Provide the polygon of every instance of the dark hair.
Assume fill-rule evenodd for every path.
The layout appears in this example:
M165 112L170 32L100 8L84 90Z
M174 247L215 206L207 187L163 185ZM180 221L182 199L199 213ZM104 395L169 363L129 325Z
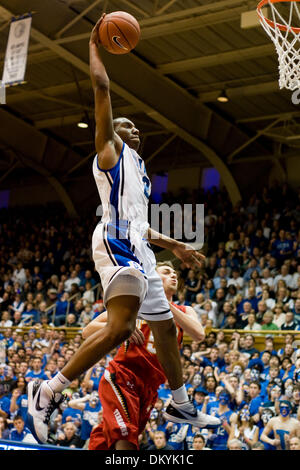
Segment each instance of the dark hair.
M205 439L203 435L199 433L196 433L193 438L193 441L194 443L195 439L200 438L203 442L205 445Z
M265 350L260 354L264 355L262 354L267 353L271 356L272 356L272 354L270 351L266 350Z
M292 361L290 357L286 356L285 355L282 359L282 363L284 360L288 360L291 364L292 362Z
M254 384L258 386L261 391L261 384L257 381L250 381L249 386L252 384Z
M235 318L233 319L237 320L237 318L236 314L235 314L231 312L231 313L228 314L227 319L230 317Z
M22 420L24 423L24 420L22 416L20 415L16 415L13 419L13 421Z
M216 332L212 331L211 331L206 335L209 336L214 336L215 340L217 337L217 336Z
M282 394L284 390L283 388L283 384L278 383L274 381L270 381L268 385L267 386L267 391L269 395L271 393L271 389L275 386L279 387L280 389L280 393Z
M204 382L206 386L207 381L212 378L214 380L216 387L218 383L214 375L208 375L204 378Z

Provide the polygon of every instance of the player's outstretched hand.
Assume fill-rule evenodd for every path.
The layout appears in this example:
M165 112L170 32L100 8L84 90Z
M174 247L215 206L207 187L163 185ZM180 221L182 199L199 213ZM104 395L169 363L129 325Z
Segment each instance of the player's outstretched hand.
M205 260L205 256L198 251L196 250L190 245L183 243L176 246L173 251L174 255L178 258L189 268L193 268L199 266L201 266L201 261Z
M134 332L132 334L129 339L130 342L135 344L139 346L143 345L145 340L145 338L141 330L137 328L136 328Z
M94 43L95 44L96 44L98 48L101 43L99 36L99 28L103 20L106 15L107 14L103 13L100 18L95 25L91 33L90 40L90 44Z

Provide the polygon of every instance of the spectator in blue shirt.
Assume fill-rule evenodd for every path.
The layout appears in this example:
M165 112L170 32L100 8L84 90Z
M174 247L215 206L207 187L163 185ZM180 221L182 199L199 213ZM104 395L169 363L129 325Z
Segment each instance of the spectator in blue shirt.
M246 283L247 282L251 279L251 274L252 276L253 271L258 270L256 271L260 271L259 267L257 264L257 260L254 258L252 258L248 265L248 267L245 273L244 274L243 279Z
M199 356L198 358L201 362L201 366L205 367L209 365L213 367L218 367L220 370L225 364L225 363L224 359L219 357L219 350L217 346L213 346L210 351L209 356L209 358Z
M16 415L14 419L13 418L13 423L14 427L11 430L9 436L9 440L21 442L23 441L25 437L29 435L32 436L31 432L29 428L25 427L24 419L20 415Z
M250 414L250 416L253 416L254 421L257 422L259 418L258 414L260 405L263 401L263 397L261 395L261 384L257 381L251 381L249 384L249 396L244 399L240 405L240 409L244 407L246 405L248 405Z
M227 272L225 267L220 267L218 271L218 276L216 276L213 280L213 282L215 290L216 290L222 287L221 284L221 280L228 280Z
M172 395L168 382L166 382L159 387L158 392L158 397L162 399L164 402L168 400Z
M12 416L16 415L16 414L21 416L26 424L28 404L27 387L27 383L23 376L19 376L16 386L12 391L10 399L10 412Z
M22 318L22 324L25 326L32 325L39 322L39 315L37 310L32 307L34 306L30 303L28 303L26 307L22 313L21 320Z
M205 397L206 395L207 397L208 393L203 387L200 386L193 390L193 403L195 407L201 411L202 409Z
M253 335L249 334L248 334L243 338L245 338L245 342L244 347L240 349L240 352L248 355L248 358L252 357L253 354L258 353L259 353L258 348L257 350L254 346L255 343ZM249 366L250 368L250 365Z
M92 272L90 270L86 270L84 275L83 277L81 273L79 276L79 277L81 280L80 286L84 288L86 284L86 282L90 282L92 285L93 288L96 284L96 282L92 275Z
M277 259L282 262L288 258L293 254L293 241L288 239L287 239L285 230L280 230L279 233L279 238L272 242L272 255Z
M42 362L41 358L37 357L34 357L32 361L32 367L30 371L26 373L25 380L28 382L36 379L47 380L49 379L42 368Z
M10 400L6 395L4 386L2 382L0 382L0 416L1 416L6 419L7 418L10 416Z
M68 292L64 292L60 299L56 301L55 321L55 326L59 326L64 324L67 311L68 304L68 300L70 296Z
M83 443L89 438L91 432L93 427L98 423L98 414L102 407L97 392L93 392L93 393L82 398L77 399L69 401L69 406L82 412L82 419L81 432L80 437Z
M68 406L67 402L65 402L65 407L63 403L60 407L65 409L63 409L62 420L62 424L65 424L66 422L70 422L70 421L75 423L77 427L80 427L82 422L82 411ZM77 399L77 394L73 394L73 399Z
M211 449L216 450L227 450L227 442L231 429L231 423L233 412L229 407L230 398L230 394L224 390L219 394L219 399L213 402L207 404L207 414L217 417L221 420L221 425L214 429L212 434L209 435L207 444Z

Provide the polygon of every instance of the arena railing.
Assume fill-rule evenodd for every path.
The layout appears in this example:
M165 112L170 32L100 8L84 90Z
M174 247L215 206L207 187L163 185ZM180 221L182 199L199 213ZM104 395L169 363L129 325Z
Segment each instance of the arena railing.
M66 332L66 336L67 340L73 339L77 334L81 334L83 327L66 327L62 326L58 327L54 327L47 325L46 327L42 326L37 326L33 325L33 326L22 327L18 326L10 327L0 327L0 333L5 334L5 331L9 330L16 331L22 334L27 333L32 329L36 330L36 337L39 338L40 336L39 332L40 328L53 331L59 331L63 330Z
M226 329L206 328L205 331L206 336L211 332L215 332L217 335L220 331L224 332L225 338L224 337L225 342L229 343L232 338L232 334L236 332L240 334L241 336L245 336L249 334L253 336L255 342L254 346L260 351L263 351L265 348L265 340L267 336L272 336L274 343L274 349L282 348L285 344L284 339L286 335L291 334L294 336L295 347L298 347L300 350L300 331L292 330L258 330L256 331L252 330ZM185 344L189 344L193 341L188 335L184 335L184 339L183 340Z
M45 312L48 316L49 312L52 312L52 323L54 324L56 316L57 306L57 302L56 302L45 309ZM79 301L82 296L81 293L76 293L68 299L66 312L65 317L65 321L66 323L67 316L70 312L70 306L72 301L77 297ZM98 283L90 289L92 291L97 290L95 298L95 301L99 300L101 285L102 284Z
M279 349L283 347L285 343L284 339L287 334L292 334L294 337L294 345L300 349L300 331L292 330L267 330L261 331L233 330L223 330L211 328L205 329L206 337L211 332L219 333L219 331L223 331L225 335L225 342L229 343L232 339L232 335L235 331L244 336L249 334L253 335L255 343L254 345L259 351L263 351L265 348L265 340L267 336L272 336L274 343L274 348ZM77 334L81 334L83 327L66 327L62 326L58 327L53 327L48 325L45 329L56 330L56 331L65 330L67 339L73 339ZM39 337L39 329L44 327L37 327L33 326L21 327L17 326L11 327L0 327L0 333L4 333L8 330L16 330L22 334L27 332L32 329L36 329L36 336ZM185 334L183 340L184 344L189 344L193 341L191 337Z

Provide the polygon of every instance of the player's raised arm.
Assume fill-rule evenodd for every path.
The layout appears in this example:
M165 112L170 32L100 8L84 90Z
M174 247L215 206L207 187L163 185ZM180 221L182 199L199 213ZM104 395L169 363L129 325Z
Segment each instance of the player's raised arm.
M192 268L195 266L201 266L201 262L206 258L203 254L196 250L191 246L187 244L171 238L156 231L149 227L147 234L147 238L149 242L162 248L172 251L174 255L184 263L187 267Z
M114 167L117 162L122 149L122 142L120 137L114 132L112 111L110 93L110 81L100 55L99 50L100 43L98 29L105 15L104 13L93 29L91 35L89 43L90 67L90 74L94 92L95 110L95 121L96 125L95 138L95 145L98 156L98 164L100 168L106 170Z

